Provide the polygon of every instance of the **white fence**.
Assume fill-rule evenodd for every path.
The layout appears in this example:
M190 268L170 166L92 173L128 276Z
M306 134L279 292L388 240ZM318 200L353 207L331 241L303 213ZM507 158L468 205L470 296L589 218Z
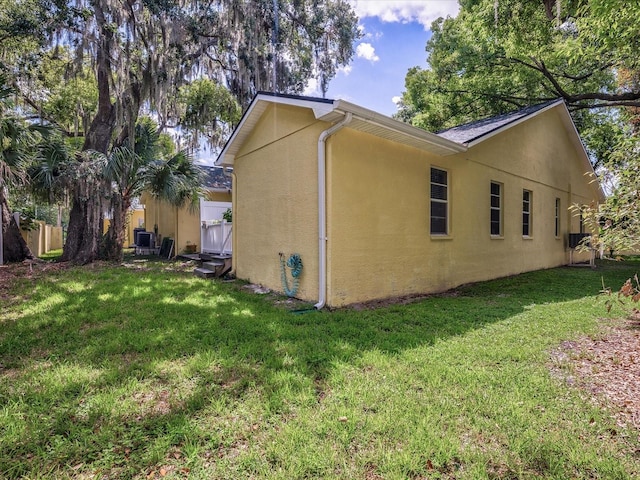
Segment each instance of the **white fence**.
M201 200L200 205L201 233L201 251L205 253L228 254L232 254L232 224L223 220L222 216L227 209L232 207L230 202L214 202Z

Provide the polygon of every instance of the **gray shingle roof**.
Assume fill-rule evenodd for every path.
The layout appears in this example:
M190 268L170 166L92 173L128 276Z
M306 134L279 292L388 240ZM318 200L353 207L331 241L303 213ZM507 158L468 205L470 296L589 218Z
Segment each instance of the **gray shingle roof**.
M205 174L204 177L203 186L208 189L223 190L231 190L232 186L232 181L231 177L224 174L223 168L214 166L201 166L201 167Z
M559 100L554 100L540 104L527 107L517 111L483 119L437 132L437 135L452 141L462 144L467 144L474 141L499 129L533 114L551 105L559 102Z

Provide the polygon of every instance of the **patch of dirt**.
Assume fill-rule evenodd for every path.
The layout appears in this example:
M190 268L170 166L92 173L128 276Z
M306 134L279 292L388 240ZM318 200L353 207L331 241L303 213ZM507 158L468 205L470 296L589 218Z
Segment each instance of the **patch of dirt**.
M606 407L615 406L611 410L619 426L629 426L640 430L640 318L632 317L628 319L610 320L603 320L603 333L596 338L583 338L577 341L565 341L551 353L553 363L552 372L561 377L570 385L578 386L592 395L595 400Z
M69 268L70 264L64 263L49 262L41 260L35 259L33 260L26 260L23 262L0 265L0 301L4 301L13 298L9 293L13 286L14 282L24 278L31 279L37 279L47 274Z
M350 304L339 308L350 309L357 311L368 310L373 310L398 305L406 305L418 302L425 299L437 297L456 297L460 296L460 292L455 289L439 293L423 294L419 293L393 297Z

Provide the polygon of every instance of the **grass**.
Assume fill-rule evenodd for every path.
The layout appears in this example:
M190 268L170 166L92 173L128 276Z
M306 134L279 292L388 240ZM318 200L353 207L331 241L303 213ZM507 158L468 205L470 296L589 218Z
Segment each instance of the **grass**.
M0 477L5 478L130 478L419 479L636 478L640 473L638 434L615 424L610 415L581 392L549 374L550 350L565 340L598 333L598 317L607 316L603 301L596 297L604 282L615 287L637 271L637 262L603 264L596 270L559 268L463 287L449 294L427 298L413 304L358 311L345 309L295 315L269 297L248 293L239 282L208 281L166 268L168 264L151 262L120 267L97 266L54 271L43 277L18 279L0 299Z

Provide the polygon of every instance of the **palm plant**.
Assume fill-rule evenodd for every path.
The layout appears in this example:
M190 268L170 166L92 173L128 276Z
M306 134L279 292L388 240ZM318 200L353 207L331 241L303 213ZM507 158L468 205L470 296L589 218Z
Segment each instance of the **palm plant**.
M122 257L125 235L127 216L133 200L145 191L175 206L183 206L190 201L195 202L201 194L202 172L186 152L181 151L164 159L160 147L160 137L156 125L149 119L144 119L136 125L134 149L126 145L116 148L105 159L105 177L111 184L111 223L104 242L104 255L106 259L120 261Z
M25 185L28 181L27 168L35 154L38 141L37 128L28 126L18 117L13 114L10 107L10 100L14 92L7 84L6 77L0 74L0 216L1 220L0 237L0 265L6 262L19 261L33 257L32 253L20 233L19 228L10 211L8 203L8 191L9 187L18 188Z

